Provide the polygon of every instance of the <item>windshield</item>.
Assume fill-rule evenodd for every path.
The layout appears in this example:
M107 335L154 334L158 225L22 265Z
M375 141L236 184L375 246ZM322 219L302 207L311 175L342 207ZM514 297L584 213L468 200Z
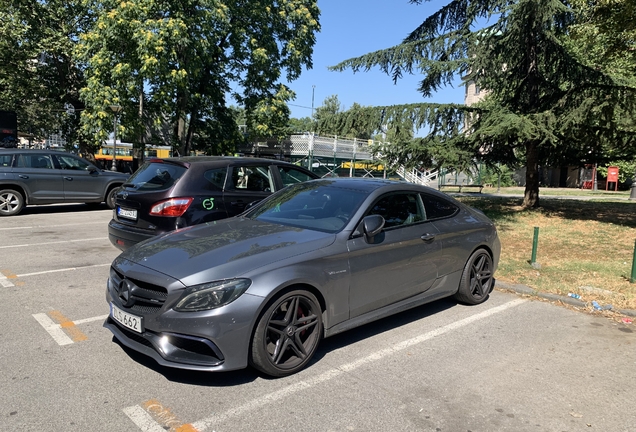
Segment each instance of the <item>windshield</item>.
M366 197L367 193L357 190L334 186L332 181L327 180L296 184L283 189L246 214L245 216L251 219L333 233L340 231L349 221Z
M128 180L124 186L132 187L140 191L153 191L164 190L172 187L177 180L184 174L187 168L181 165L158 162L145 162Z

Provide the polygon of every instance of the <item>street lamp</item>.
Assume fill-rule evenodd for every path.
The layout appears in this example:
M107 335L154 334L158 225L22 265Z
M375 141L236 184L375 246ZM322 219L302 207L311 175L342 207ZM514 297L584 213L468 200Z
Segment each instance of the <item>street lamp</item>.
M119 105L114 104L109 106L114 113L114 124L113 143L113 147L112 162L111 171L117 171L116 162L116 148L117 126L117 117L123 108Z

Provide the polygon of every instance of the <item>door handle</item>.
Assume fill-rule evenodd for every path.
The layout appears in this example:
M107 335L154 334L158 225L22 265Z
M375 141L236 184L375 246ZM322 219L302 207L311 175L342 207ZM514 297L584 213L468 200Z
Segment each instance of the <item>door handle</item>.
M231 202L232 207L233 206L240 207L245 207L247 203L246 203L242 201L233 201L235 202Z
M423 235L422 234L421 239L425 242L432 242L435 238L436 237L435 234L427 233Z
M27 179L30 177L27 175L20 175L18 177L23 179Z
M73 177L67 176L65 176L64 179L70 181L74 180L73 179Z

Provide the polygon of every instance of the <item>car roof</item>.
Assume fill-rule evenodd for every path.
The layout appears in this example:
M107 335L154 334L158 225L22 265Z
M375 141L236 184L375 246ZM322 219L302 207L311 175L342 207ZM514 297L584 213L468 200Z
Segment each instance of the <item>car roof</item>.
M415 191L424 192L440 196L447 199L452 198L445 194L431 187L398 180L393 180L381 178L362 177L330 177L326 178L310 180L303 183L318 182L329 182L329 186L354 190L369 193L379 189L385 189L385 192L404 190L405 191Z
M19 153L32 152L54 154L73 154L64 150L48 149L38 149L34 148L30 149L12 148L6 148L0 147L0 151L4 153Z
M274 159L230 156L183 156L181 157L157 158L148 158L148 160L159 159L169 162L177 162L193 164L200 163L208 163L219 162L224 164L235 163L265 163L270 164L293 165L291 163Z

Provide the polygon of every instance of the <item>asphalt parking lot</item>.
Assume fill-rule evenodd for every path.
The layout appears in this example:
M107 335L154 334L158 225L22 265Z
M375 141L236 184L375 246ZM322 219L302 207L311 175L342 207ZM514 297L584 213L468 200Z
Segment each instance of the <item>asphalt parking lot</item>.
M112 211L79 205L29 207L19 216L0 219L0 425L0 431L294 431L636 431L634 396L636 385L636 327L497 290L486 303L470 308L445 299L324 340L312 364L300 373L283 379L268 379L249 369L227 373L196 373L166 369L118 344L102 324L109 310L104 294L109 265L119 253L107 239L107 226Z

